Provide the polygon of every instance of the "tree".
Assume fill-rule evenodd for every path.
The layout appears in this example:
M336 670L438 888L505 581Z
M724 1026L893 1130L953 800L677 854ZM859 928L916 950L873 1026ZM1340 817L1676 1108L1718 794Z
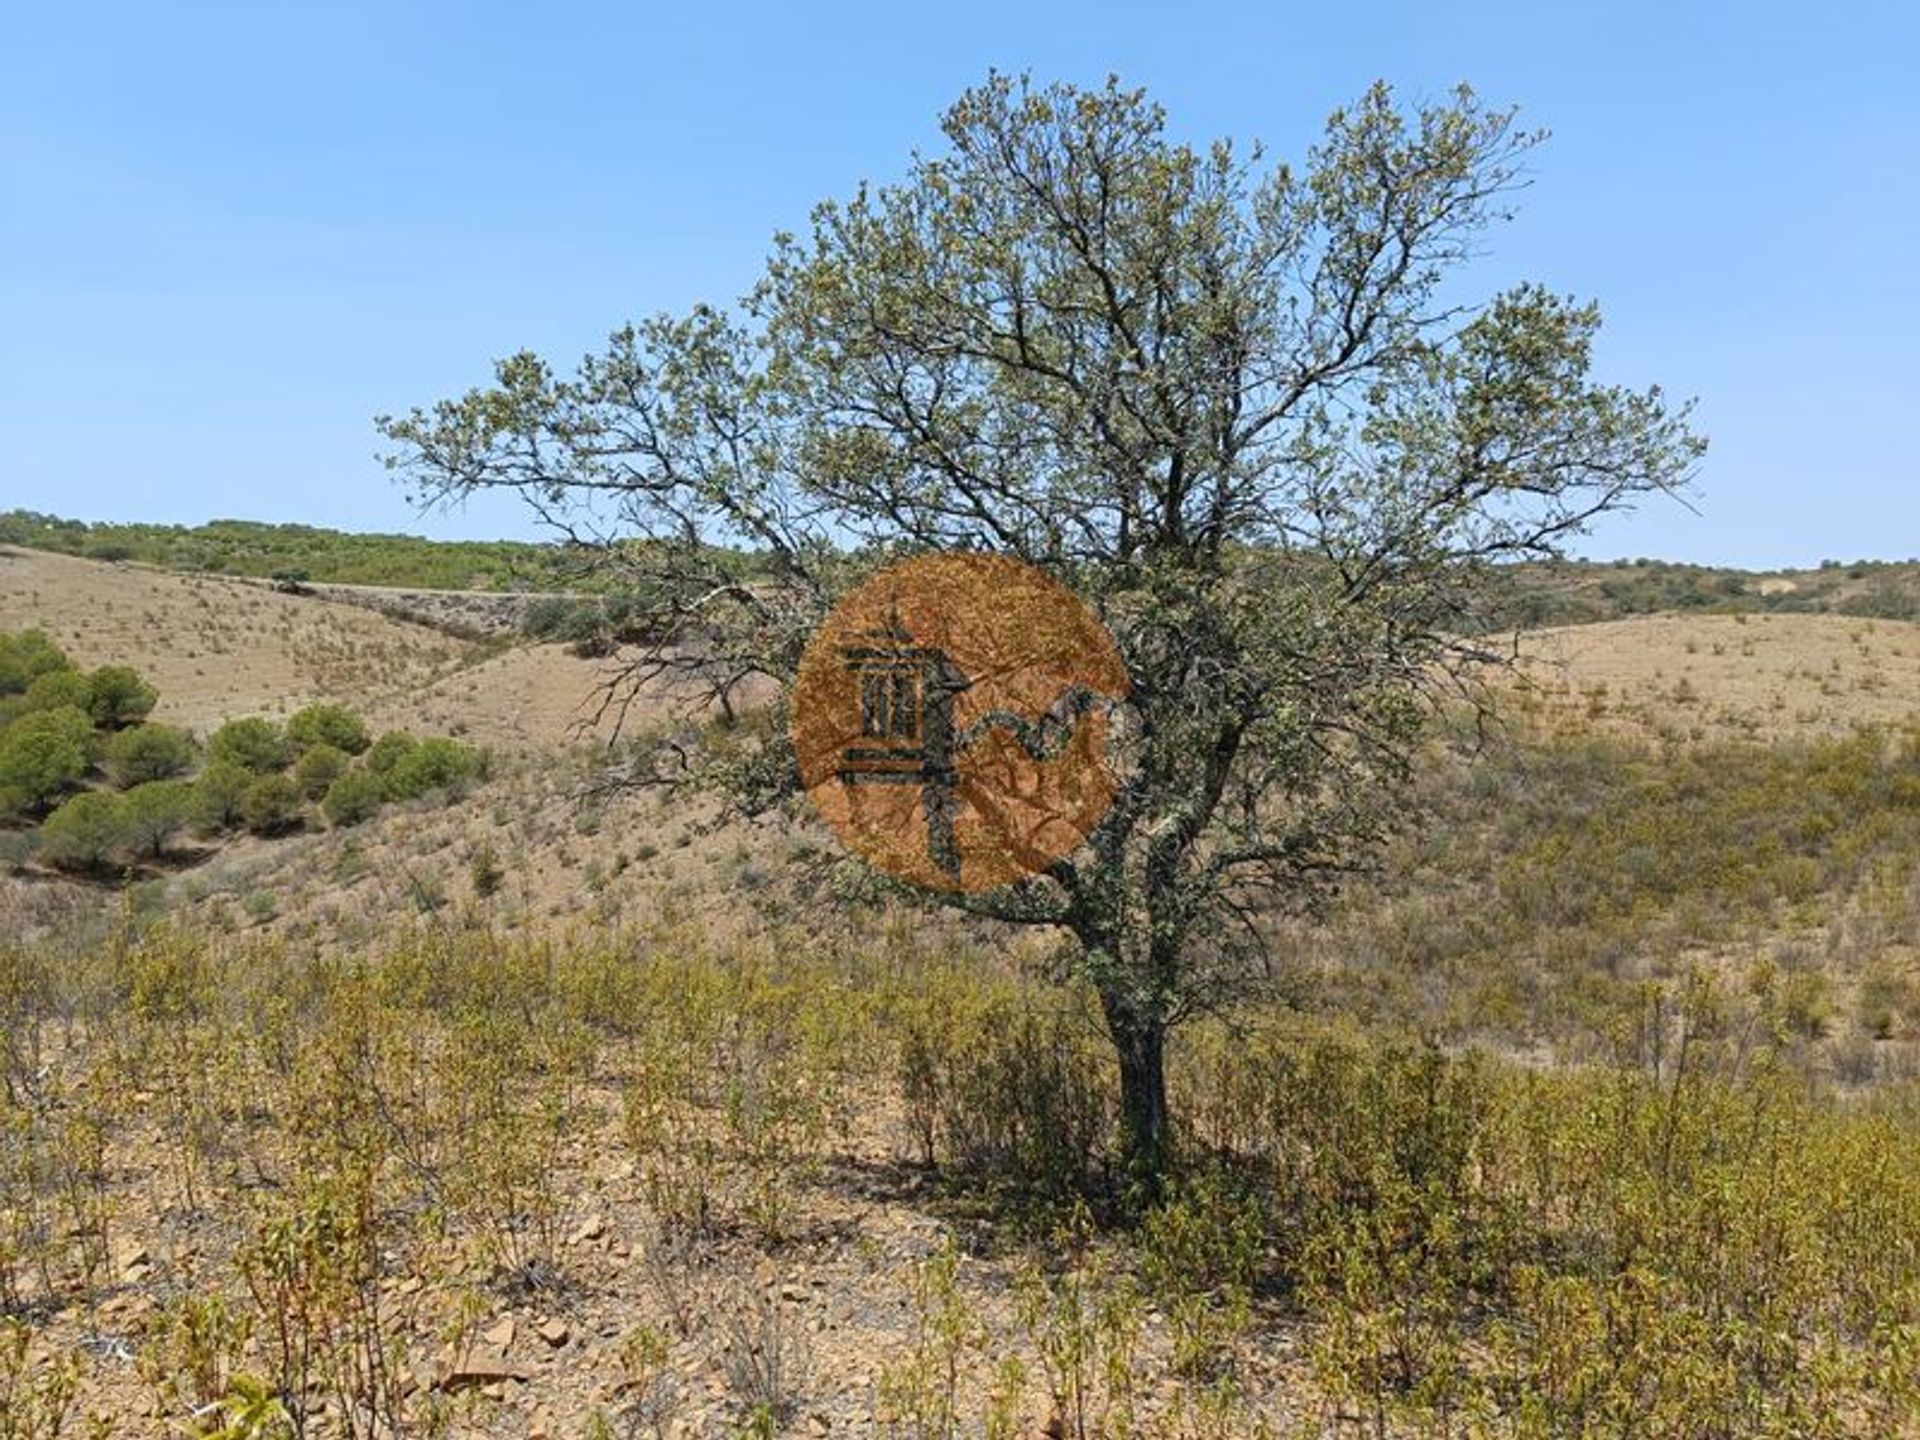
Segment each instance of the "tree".
M174 779L156 779L135 786L121 797L120 824L124 843L137 852L142 851L157 859L165 854L167 842L186 827L193 813L194 787L187 782Z
M243 821L243 802L256 777L252 772L229 760L215 760L204 768L194 781L193 823L204 832L217 833L232 829Z
M331 825L342 828L360 824L377 812L386 797L386 786L380 777L363 768L356 768L347 771L334 780L328 788L322 801L322 810Z
M471 747L440 737L430 737L411 745L395 758L385 774L386 789L393 798L406 799L419 797L433 790L449 787L475 774L479 767L479 754Z
M254 779L242 797L240 808L242 819L249 830L260 835L277 834L298 826L302 802L300 793L292 780L284 774L270 774Z
M25 712L71 707L86 713L91 708L92 692L88 678L73 669L46 670L34 678L18 702Z
M370 773L383 778L388 777L397 765L416 748L418 741L406 731L395 731L384 732L368 750L362 763Z
M90 694L86 677L73 670L47 671L36 677L19 693L0 695L0 731L22 716L54 709L74 708L84 713L88 709Z
M321 741L308 748L293 769L294 782L302 794L311 799L317 799L324 795L335 780L345 772L351 762L347 754L336 746Z
M736 315L705 308L621 329L569 379L528 353L500 362L492 386L380 423L394 447L388 461L428 504L495 489L518 491L577 542L599 541L611 575L643 569L660 642L631 648L607 701L616 710L663 676L722 700L748 675L790 686L807 636L833 598L888 554L960 550L1013 556L1073 586L1111 629L1133 687L1114 712L1116 801L1079 851L1000 892L933 897L1001 920L1064 930L1100 999L1118 1062L1128 1159L1151 1182L1167 1155L1165 1048L1170 1027L1267 973L1274 914L1313 908L1403 819L1411 762L1432 719L1458 697L1483 706L1502 648L1480 637L1487 583L1505 561L1552 556L1599 517L1686 482L1703 446L1657 387L1635 392L1588 378L1597 309L1524 284L1466 308L1461 271L1518 186L1534 136L1463 89L1446 102L1402 110L1383 84L1334 115L1298 170L1219 144L1201 151L1168 140L1160 109L1114 82L1090 91L993 77L947 112L945 153L915 159L905 180L818 206L806 238L780 237L764 277ZM792 756L776 724L750 762L670 745L637 779L679 783L719 776L755 805L791 789ZM752 549L761 574L744 585L715 558L721 544Z
M59 795L81 783L91 767L89 752L91 727L85 714L70 706L30 713L17 719L0 732L0 811L21 812L42 810Z
M107 665L94 671L88 676L89 712L95 725L101 729L116 730L141 721L151 712L158 699L157 691L129 666Z
M108 792L89 791L71 797L47 818L41 829L40 855L56 864L79 869L100 870L112 854L124 845L122 797Z
M112 781L123 789L148 782L184 775L192 766L197 751L193 738L186 730L149 723L122 730L110 737L103 747L103 765Z
M328 744L348 755L359 755L369 747L370 739L364 721L343 706L332 704L314 704L297 712L287 721L286 734L292 745L303 752L316 745Z
M290 749L280 728L273 722L262 717L248 717L228 721L213 733L208 742L209 759L215 762L227 762L256 774L265 774L284 769L291 759Z
M17 632L0 632L0 696L23 694L36 678L47 673L72 669L72 663L42 629L28 629Z

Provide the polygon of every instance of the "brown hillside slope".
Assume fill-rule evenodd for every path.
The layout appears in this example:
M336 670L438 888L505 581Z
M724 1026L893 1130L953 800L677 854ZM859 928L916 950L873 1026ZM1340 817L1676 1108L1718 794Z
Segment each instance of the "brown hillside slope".
M1920 714L1920 624L1825 614L1699 615L1663 614L1534 632L1523 639L1527 678L1549 713L1597 724L1610 731L1696 741L1764 740L1844 734L1862 725L1898 726Z
M171 572L135 564L112 564L0 545L0 629L43 628L83 666L125 662L142 671L161 691L156 719L206 732L236 714L284 713L317 699L337 700L365 711L373 725L457 733L476 742L514 750L576 739L600 678L598 666L550 645L502 651L359 605L277 592L259 581Z

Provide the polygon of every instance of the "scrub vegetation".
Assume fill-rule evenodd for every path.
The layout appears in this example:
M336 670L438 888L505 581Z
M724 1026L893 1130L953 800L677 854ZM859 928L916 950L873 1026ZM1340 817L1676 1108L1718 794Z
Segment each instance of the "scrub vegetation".
M160 696L129 666L111 665L82 673L43 631L0 632L0 859L18 869L32 862L103 878L129 875L142 866L180 857L189 840L214 843L241 831L267 837L295 831L323 817L334 826L358 824L389 802L445 797L485 776L489 758L477 748L440 737L421 739L399 730L372 739L362 718L344 706L321 702L296 711L284 724L259 715L228 720L202 742L187 730L145 721Z

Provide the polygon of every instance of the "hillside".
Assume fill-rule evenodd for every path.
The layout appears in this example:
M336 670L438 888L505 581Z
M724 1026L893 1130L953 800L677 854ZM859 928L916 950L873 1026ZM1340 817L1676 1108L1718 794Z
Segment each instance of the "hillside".
M723 819L709 806L627 793L582 800L602 774L608 725L587 726L611 662L580 659L563 646L470 641L322 595L287 595L239 578L183 575L137 564L95 562L15 549L0 551L0 629L38 622L85 664L129 659L160 687L158 718L203 731L241 714L282 715L315 698L340 700L363 712L372 728L454 735L496 753L495 780L453 807L395 808L350 831L319 830L274 842L243 839L143 896L143 905L185 904L227 929L276 932L323 945L370 943L394 916L479 916L511 930L539 930L588 916L613 925L668 913L701 913L716 930L754 931L838 907L858 873L806 814L749 825ZM1901 727L1920 707L1920 624L1819 614L1665 614L1533 631L1522 637L1523 680L1506 713L1559 788L1571 783L1556 756L1603 738L1609 743L1698 749L1702 766L1732 768L1743 749L1783 758L1799 747L1841 744L1861 726ZM1497 869L1540 838L1526 827L1493 839L1470 796L1495 780L1488 759L1437 763L1429 786L1457 841L1449 859L1424 861L1425 906L1473 902L1441 899L1474 867ZM44 928L106 923L114 909L93 886L0 880L15 905ZM1497 942L1494 972L1529 971L1543 937L1527 926ZM482 852L497 856L506 874L500 893L476 910L467 873ZM1341 924L1368 934L1399 901L1351 899ZM1530 1017L1508 1037L1520 1049L1559 1027ZM1806 924L1760 926L1790 944ZM1329 971L1314 983L1344 995L1347 979ZM659 702L629 719L640 727L669 709ZM1827 904L1839 916L1857 902L1835 893ZM970 933L936 915L933 930ZM1413 1019L1429 1006L1407 1002Z
M289 595L250 581L0 547L0 629L40 624L84 665L130 662L153 680L163 697L154 718L206 732L235 715L283 715L317 698L341 701L364 713L371 727L453 735L497 752L499 779L484 792L448 811L392 813L350 833L317 832L276 844L244 843L171 885L203 907L273 894L272 928L361 939L383 917L461 895L465 862L484 844L507 860L508 884L490 911L509 926L537 925L589 910L607 920L631 919L669 905L751 916L797 904L793 859L804 858L814 886L838 866L838 849L804 817L746 828L720 823L704 808L665 810L657 797L612 794L584 807L579 799L601 772L593 741L606 741L610 722L590 723L613 661L582 659L561 645L469 640L325 594ZM1691 746L1798 745L1843 739L1862 726L1899 727L1920 710L1920 624L1822 614L1660 614L1543 629L1522 636L1522 683L1506 710L1523 734ZM628 718L638 728L670 710L659 700ZM52 897L39 885L36 909Z
M517 541L437 541L415 536L347 533L314 526L219 520L196 526L87 522L19 510L0 513L0 543L102 561L131 561L186 573L293 579L366 603L490 632L521 618L530 595L595 588L597 582L584 556L556 543ZM1513 565L1502 571L1505 593L1495 611L1498 625L1525 628L1577 624L1659 613L1820 613L1875 619L1920 620L1920 561L1823 561L1810 568L1760 572L1642 558L1612 561L1580 560Z
M1911 719L1920 705L1920 623L1825 614L1790 613L1664 614L1537 630L1523 636L1524 672L1539 698L1554 714L1618 734L1688 740L1781 740L1846 734L1861 726L1897 726Z
M330 593L0 547L0 630L40 625L83 664L132 663L160 688L156 718L206 733L225 718L343 700L379 728L461 736L494 754L483 784L385 807L360 824L227 839L136 878L0 875L0 993L16 1150L0 1146L0 1299L35 1315L37 1354L72 1358L82 1407L142 1436L233 1395L231 1376L287 1372L269 1317L305 1315L324 1355L378 1333L399 1368L312 1380L317 1434L340 1434L341 1394L448 1433L496 1436L734 1435L762 1403L800 1434L935 1435L949 1409L1009 1438L1118 1428L1167 1440L1252 1434L1425 1436L1525 1389L1563 1426L1605 1412L1598 1434L1688 1433L1802 1435L1816 1414L1854 1416L1830 1434L1902 1435L1914 1396L1876 1337L1920 1320L1906 1249L1920 1208L1920 1157L1908 1125L1920 1063L1920 623L1828 613L1663 613L1530 630L1502 747L1439 746L1420 777L1418 819L1324 917L1261 920L1277 973L1267 1002L1181 1034L1174 1079L1207 1168L1139 1231L1110 1224L1111 1076L1087 995L1053 984L1050 941L925 910L876 885L802 809L752 823L657 794L593 793L607 754L581 726L605 669L560 647L468 638ZM1803 1369L1771 1340L1793 1329L1821 1362ZM1079 1391L1046 1368L1071 1352L1089 1367ZM1628 1281L1582 1257L1632 1255Z
M597 688L601 668L554 645L514 648L462 638L439 627L316 595L287 594L245 579L175 573L135 563L106 563L0 545L0 629L40 626L83 664L132 663L155 683L163 697L155 719L204 731L240 714L284 714L316 699L340 700L364 711L382 728L421 724L507 748L561 744L575 738Z
M219 520L197 526L91 523L17 510L0 514L0 543L104 561L132 561L185 572L272 578L283 575L317 583L487 591L563 588L571 574L564 553L556 546L510 541L468 542L430 541L407 535L357 534L304 525L275 525L239 520Z
M1833 614L1872 619L1920 620L1920 561L1826 561L1814 567L1761 572L1641 559L1630 561L1559 561L1516 565L1503 572L1506 594L1496 613L1501 625L1525 628L1577 624L1669 612L1684 614Z

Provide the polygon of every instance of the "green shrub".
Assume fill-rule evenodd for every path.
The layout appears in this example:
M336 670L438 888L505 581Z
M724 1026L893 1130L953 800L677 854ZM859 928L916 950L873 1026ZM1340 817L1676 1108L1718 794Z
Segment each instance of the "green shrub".
M123 788L183 775L192 767L196 751L195 741L187 731L163 725L143 724L120 731L109 738L103 746L103 766L114 783Z
M396 760L386 777L389 794L396 798L416 798L434 790L450 787L477 774L480 767L480 753L473 748L444 738L432 737L418 742Z
M125 843L134 850L158 858L164 854L169 840L186 828L193 813L194 787L185 781L173 779L156 779L135 786L122 797L120 818Z
M70 706L21 716L0 733L0 811L17 813L41 811L58 796L80 784L91 768L88 750L92 731L86 715Z
M280 833L299 825L303 798L293 780L281 773L258 777L249 787L241 800L241 816L247 828L256 834L267 835Z
M141 721L150 713L158 699L157 691L129 666L107 665L95 670L88 678L89 712L94 724L101 729L116 730Z
M382 777L389 775L395 767L415 749L418 743L411 735L404 731L390 731L381 735L366 753L363 763L369 772Z
M911 1118L925 1159L942 1165L960 1177L998 1187L1024 1204L1057 1202L1097 1191L1103 1178L1103 1162L1114 1127L1114 1097L1087 1017L1069 1005L1040 1005L1031 997L986 997L957 988L929 998L925 1009L907 1019L902 1047L902 1077Z
M319 742L304 751L293 772L294 782L304 796L310 799L319 799L338 778L346 772L351 762L345 751L329 743Z
M308 706L295 713L287 722L286 735L291 744L303 752L318 745L329 745L349 755L358 755L369 749L370 739L364 721L342 705L321 703Z
M0 696L24 694L36 678L47 673L72 669L72 662L41 629L28 629L20 632L0 632Z
M348 770L336 778L327 789L322 804L323 813L332 825L342 827L356 825L371 817L385 800L385 786L380 778L362 768Z
M70 707L89 714L91 708L92 690L88 678L74 669L49 670L34 679L18 702L22 713Z
M259 775L268 774L284 769L292 758L288 743L278 725L263 717L247 717L228 721L214 732L208 743L209 758L216 762L227 762Z
M252 772L231 761L218 759L204 768L194 783L193 820L195 825L205 832L220 832L232 829L244 820L244 798L256 779Z
M650 603L647 596L637 594L601 597L548 596L530 603L521 623L521 633L533 640L567 643L576 655L589 658L608 655L623 643L643 644L659 637L658 606Z
M57 865L79 869L97 869L125 843L121 796L105 792L85 792L69 799L48 817L41 830L41 855Z

